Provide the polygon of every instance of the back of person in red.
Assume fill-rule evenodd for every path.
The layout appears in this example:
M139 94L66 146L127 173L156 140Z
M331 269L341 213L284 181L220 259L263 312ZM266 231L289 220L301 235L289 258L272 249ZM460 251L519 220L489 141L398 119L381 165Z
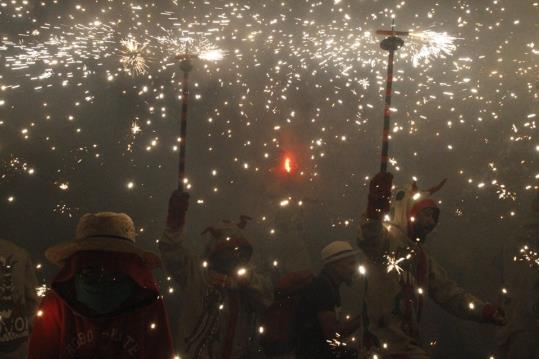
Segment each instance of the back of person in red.
M173 355L171 335L163 303L151 271L161 265L157 255L135 247L135 227L130 217L120 213L104 212L84 215L79 222L75 241L60 244L48 249L46 255L50 261L61 266L61 270L54 279L51 290L42 301L34 321L29 350L29 359L60 359L75 358L79 359L134 358L171 359Z

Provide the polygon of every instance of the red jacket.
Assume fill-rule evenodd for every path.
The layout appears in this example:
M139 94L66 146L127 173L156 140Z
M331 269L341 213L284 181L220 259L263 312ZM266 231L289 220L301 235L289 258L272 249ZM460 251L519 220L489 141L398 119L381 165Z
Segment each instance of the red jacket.
M169 326L163 303L151 273L138 258L125 254L114 254L90 252L81 252L69 260L53 282L52 289L43 300L34 321L33 329L30 341L29 359L62 359L75 358L79 359L136 358L169 359L173 357L172 343ZM114 271L121 271L130 275L140 288L137 292L117 313L108 316L94 317L85 314L86 310L74 299L72 280L76 270L97 259L107 267Z

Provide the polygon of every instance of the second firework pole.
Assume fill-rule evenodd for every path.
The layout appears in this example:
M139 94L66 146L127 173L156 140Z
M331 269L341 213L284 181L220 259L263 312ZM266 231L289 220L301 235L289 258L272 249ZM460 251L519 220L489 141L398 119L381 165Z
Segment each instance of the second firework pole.
M179 157L178 184L178 189L183 191L184 187L186 158L186 148L187 126L187 120L189 96L189 75L193 68L191 60L197 56L189 53L187 50L184 54L178 55L176 59L180 60L180 68L183 72L182 93L182 104L180 124L180 134Z
M386 36L384 40L380 43L381 48L389 52L387 74L384 111L384 121L381 160L381 172L387 172L387 168L389 156L389 138L390 128L391 108L393 73L394 57L396 50L397 50L404 45L404 40L398 36L407 36L410 32L399 31L395 31L394 20L393 22L391 30L379 30L375 32L378 35Z

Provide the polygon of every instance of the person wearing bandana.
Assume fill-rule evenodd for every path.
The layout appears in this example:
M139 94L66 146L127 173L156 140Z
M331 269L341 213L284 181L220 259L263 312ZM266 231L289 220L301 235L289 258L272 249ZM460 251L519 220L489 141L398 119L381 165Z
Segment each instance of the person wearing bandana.
M29 350L29 359L76 359L135 358L170 359L173 355L170 330L162 299L151 271L160 266L160 259L156 254L138 248L135 244L135 227L131 217L122 213L103 212L94 214L86 214L81 218L77 227L75 240L53 246L46 251L46 257L61 268L51 285L51 289L40 305L34 321Z

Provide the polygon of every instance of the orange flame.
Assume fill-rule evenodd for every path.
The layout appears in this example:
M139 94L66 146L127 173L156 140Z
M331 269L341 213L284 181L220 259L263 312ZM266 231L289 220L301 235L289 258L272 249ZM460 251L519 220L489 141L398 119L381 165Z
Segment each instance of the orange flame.
M288 173L290 174L292 171L292 162L291 158L287 157L286 156L284 163L284 170Z

